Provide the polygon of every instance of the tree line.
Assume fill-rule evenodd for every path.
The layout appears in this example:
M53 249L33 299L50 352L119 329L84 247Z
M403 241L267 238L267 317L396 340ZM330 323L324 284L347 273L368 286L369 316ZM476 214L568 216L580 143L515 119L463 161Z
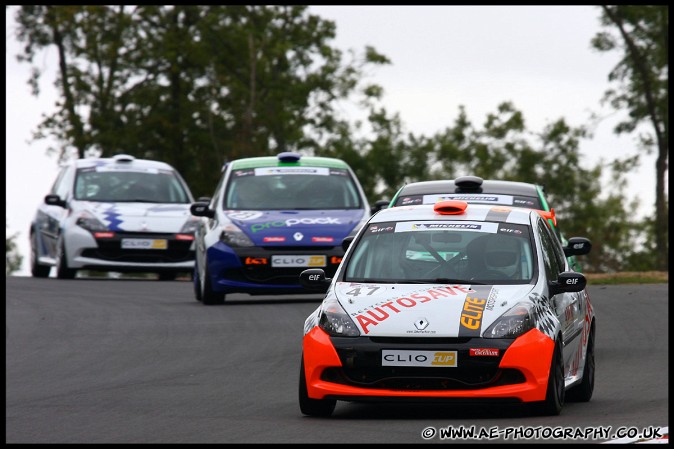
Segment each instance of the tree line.
M16 35L24 50L16 57L34 68L29 82L35 95L39 94L40 67L32 63L47 48L56 48L59 62L56 84L61 93L54 112L38 125L33 138L56 138L60 159L121 153L165 161L180 170L196 197L212 195L224 163L242 157L273 155L283 150L339 158L350 164L362 183L370 202L391 197L404 183L423 180L452 179L463 174L542 184L566 236L586 236L593 241L593 251L583 259L585 272L668 270L668 204L665 182L668 171L668 6L598 6L598 19L603 27L590 44L599 51L620 51L623 58L609 75L605 99L613 108L628 112L628 119L616 126L615 133L630 133L645 122L653 131L639 137L641 146L633 155L589 167L581 163L579 141L592 137L586 127L570 127L562 117L540 130L528 130L522 112L511 102L503 102L479 124L472 123L461 105L453 122L431 136L406 132L399 114L382 107L383 88L367 79L369 71L392 62L373 47L345 53L331 45L337 31L335 23L309 13L307 6L267 5L66 5L22 5L16 9ZM655 214L640 221L632 215L637 199L630 199L625 176L638 165L640 154L657 151ZM355 104L364 118L359 120L344 112L344 104ZM613 180L606 186L600 182L606 175Z

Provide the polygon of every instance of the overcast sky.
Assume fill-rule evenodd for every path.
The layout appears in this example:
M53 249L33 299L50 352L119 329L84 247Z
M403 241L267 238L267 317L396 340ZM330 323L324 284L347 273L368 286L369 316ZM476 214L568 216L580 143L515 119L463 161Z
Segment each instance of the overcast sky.
M407 132L429 136L453 124L461 104L476 127L481 128L487 114L496 112L497 105L508 100L523 113L528 131L539 132L546 125L562 117L573 127L588 124L592 112L607 117L594 128L594 138L581 142L580 150L588 167L604 160L631 155L635 152L635 136L614 136L612 128L624 114L615 113L599 104L603 93L609 88L608 75L620 58L619 53L600 53L590 48L590 40L600 29L599 20L600 8L595 6L310 6L311 13L336 22L337 30L333 45L345 51L351 49L362 51L367 44L389 58L392 64L374 69L368 78L384 87L384 104L389 113L398 112ZM54 141L28 142L43 114L52 112L58 96L54 84L57 61L54 48L35 59L44 74L39 97L32 96L27 83L31 67L17 62L15 57L20 47L14 36L14 6L6 12L6 200L7 236L18 233L17 244L24 261L19 275L29 275L29 227L38 206L52 185L58 170L56 156L47 156L47 149ZM628 178L635 195L643 199L640 215L653 214L655 183L654 156L642 157L641 169Z

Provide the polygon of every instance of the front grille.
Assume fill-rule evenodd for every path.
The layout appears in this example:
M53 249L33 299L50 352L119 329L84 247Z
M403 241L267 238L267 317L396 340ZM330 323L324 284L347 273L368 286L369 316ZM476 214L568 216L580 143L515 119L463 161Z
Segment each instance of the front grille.
M371 389L418 390L469 390L526 382L523 373L514 369L502 369L498 367L503 356L513 340L493 339L485 339L477 337L411 337L331 337L331 341L337 352L342 366L328 368L321 374L324 380L337 383ZM415 351L457 351L457 367L382 366L382 353L383 349ZM497 356L470 356L471 348L493 348L499 351Z
M379 368L358 369L348 368L328 368L322 372L321 379L330 382L363 388L378 389L403 390L464 390L479 389L496 386L516 384L525 382L524 376L519 370L481 367L483 368L472 367L468 369L454 368L421 368L381 367Z
M298 285L300 273L309 267L277 268L273 268L262 265L254 265L238 269L233 269L227 270L223 273L223 277L227 279L244 282L249 282L261 284ZM334 276L337 266L329 266L324 268L327 278Z
M86 249L82 251L82 256L111 262L134 263L178 263L194 260L194 251L189 250L192 244L192 240L175 240L175 234L163 233L121 232L116 232L114 238L96 239L98 247ZM168 244L167 249L125 249L121 248L121 240L125 238L166 239Z

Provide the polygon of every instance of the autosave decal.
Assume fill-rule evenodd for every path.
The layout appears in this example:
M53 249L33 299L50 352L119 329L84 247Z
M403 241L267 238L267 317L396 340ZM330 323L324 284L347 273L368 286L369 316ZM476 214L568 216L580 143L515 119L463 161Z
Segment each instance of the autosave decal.
M466 295L460 316L459 337L480 337L484 311L493 286L472 285L474 293Z

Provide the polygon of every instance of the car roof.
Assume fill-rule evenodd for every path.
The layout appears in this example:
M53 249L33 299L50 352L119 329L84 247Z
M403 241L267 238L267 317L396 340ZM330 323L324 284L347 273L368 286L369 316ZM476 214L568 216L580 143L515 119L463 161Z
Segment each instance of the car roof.
M376 213L371 219L369 223L380 223L402 221L415 221L438 220L448 221L453 220L462 220L482 222L487 221L522 224L527 225L531 224L531 214L538 214L536 210L515 207L511 207L477 204L473 204L457 201L448 201L445 203L461 203L466 204L465 209L463 213L455 214L441 214L435 211L435 207L443 202L435 204L426 204L396 207L383 209Z
M127 164L131 168L144 168L168 170L175 171L172 166L164 162L152 160L138 159L132 156L124 154L120 154L107 158L90 158L78 159L73 162L76 168L82 168L112 165L116 165L116 169Z
M476 189L462 189L455 184L454 180L435 180L433 181L423 181L410 183L402 187L400 191L400 195L412 195L442 193L472 193L501 194L538 197L538 190L535 184L513 181L491 180L483 180L481 186Z
M301 156L295 161L283 161L277 156L262 156L260 157L255 157L239 159L231 162L231 166L232 170L267 167L288 166L300 166L321 167L347 169L349 168L348 164L340 159L314 156Z

